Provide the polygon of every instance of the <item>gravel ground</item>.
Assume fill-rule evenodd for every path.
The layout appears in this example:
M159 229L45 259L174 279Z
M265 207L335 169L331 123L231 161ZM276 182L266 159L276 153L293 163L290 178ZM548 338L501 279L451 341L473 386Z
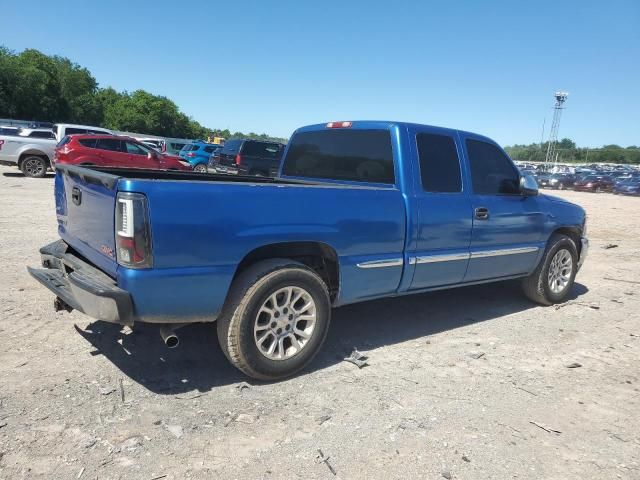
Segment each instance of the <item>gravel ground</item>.
M38 247L56 239L53 179L27 179L10 168L0 167L2 268L0 299L0 478L112 479L256 478L275 479L385 478L466 479L640 479L640 289L640 243L639 198L562 191L559 195L585 206L589 215L590 257L578 276L571 301L559 307L540 308L523 299L516 284L505 283L371 302L337 309L325 348L306 372L290 380L268 385L247 380L225 361L210 325L181 329L181 347L167 351L154 328L141 326L133 332L74 314L53 313L51 294L28 276L25 265L39 265ZM361 369L341 360L354 346L369 357L369 366Z

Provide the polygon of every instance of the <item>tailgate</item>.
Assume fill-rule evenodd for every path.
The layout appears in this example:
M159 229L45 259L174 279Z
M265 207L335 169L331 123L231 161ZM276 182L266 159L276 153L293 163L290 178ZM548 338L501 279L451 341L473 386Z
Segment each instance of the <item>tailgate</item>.
M88 260L110 275L115 276L117 268L115 252L114 217L118 177L111 174L69 165L58 165L56 169L55 189L56 207L59 234L62 239Z

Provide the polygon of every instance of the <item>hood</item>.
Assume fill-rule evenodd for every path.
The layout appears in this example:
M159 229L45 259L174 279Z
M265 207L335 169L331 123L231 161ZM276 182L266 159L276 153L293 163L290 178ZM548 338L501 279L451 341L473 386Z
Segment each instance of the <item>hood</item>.
M554 202L571 205L575 205L575 204L565 199L551 195L545 194L539 194L539 196L544 198L547 200Z

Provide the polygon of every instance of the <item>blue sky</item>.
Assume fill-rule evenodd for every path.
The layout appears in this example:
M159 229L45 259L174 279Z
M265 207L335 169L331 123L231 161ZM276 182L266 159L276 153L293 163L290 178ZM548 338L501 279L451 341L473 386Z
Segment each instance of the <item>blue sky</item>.
M548 130L552 119L553 91L560 89L570 92L560 129L560 137L570 137L581 146L640 144L640 0L578 1L401 1L386 2L366 1L134 1L109 0L105 2L32 0L3 2L0 21L0 43L18 52L26 47L64 56L90 69L101 85L123 90L143 89L171 98L186 113L207 127L260 132L287 137L297 126L334 120L371 119L403 120L458 128L485 134L504 144L539 142L544 117Z

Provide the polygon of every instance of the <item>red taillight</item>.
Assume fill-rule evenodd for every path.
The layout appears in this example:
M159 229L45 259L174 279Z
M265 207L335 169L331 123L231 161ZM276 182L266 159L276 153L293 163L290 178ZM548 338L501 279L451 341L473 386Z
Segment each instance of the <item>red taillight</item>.
M131 268L148 268L152 266L152 260L151 239L146 196L139 194L122 192L117 194L116 211L116 257L119 264Z
M189 153L185 156L190 157L195 157L196 155L197 154L190 152L192 153Z
M237 154L235 158L235 163L237 166L241 165L241 163L242 159L240 154Z
M329 128L349 128L353 125L351 121L340 121L338 122L331 122L327 123L326 127Z

